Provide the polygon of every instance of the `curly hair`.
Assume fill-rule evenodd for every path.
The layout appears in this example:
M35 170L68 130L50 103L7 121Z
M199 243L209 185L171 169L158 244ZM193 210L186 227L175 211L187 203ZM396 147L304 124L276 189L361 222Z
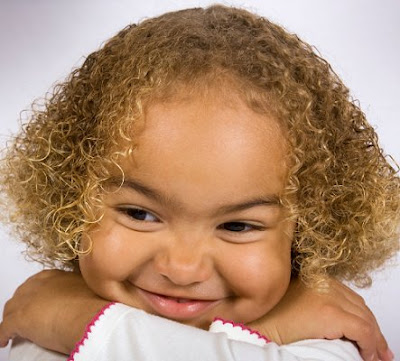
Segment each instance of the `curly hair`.
M380 266L399 250L400 187L397 166L384 155L377 142L377 135L358 106L349 95L349 91L327 63L308 45L276 24L244 10L216 5L206 8L197 8L168 13L125 28L112 38L99 50L89 55L81 67L74 70L66 81L58 84L42 106L33 106L27 121L6 151L1 167L1 185L7 206L19 237L27 244L29 253L44 264L64 268L74 268L80 252L79 245L82 234L100 219L101 194L104 185L118 165L118 158L131 150L119 148L129 140L134 148L135 136L134 126L142 121L143 108L147 101L174 96L180 84L192 88L207 83L234 86L251 109L263 113L273 113L286 130L289 146L290 167L282 202L290 211L297 224L292 247L293 269L306 282L315 282L327 275L365 285L370 283L369 272ZM216 79L229 79L219 83Z

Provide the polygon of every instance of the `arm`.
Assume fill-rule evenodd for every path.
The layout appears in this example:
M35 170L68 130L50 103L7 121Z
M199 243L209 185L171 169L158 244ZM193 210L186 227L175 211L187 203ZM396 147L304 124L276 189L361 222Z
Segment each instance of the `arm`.
M10 339L16 337L27 339L45 348L67 354L72 350L78 341L95 314L110 302L100 298L87 287L82 277L75 273L53 270L40 272L27 280L18 288L11 299L6 303L3 313L3 320L0 326L0 347L5 347Z
M145 313L146 312L120 304L112 304L104 308L95 318L84 337L67 361L74 361L95 360L99 361L118 360L135 360L148 361L153 360L174 361L199 360L218 361L222 360L231 361L249 360L256 361L303 361L308 360L319 361L361 361L360 356L355 348L351 343L343 341L310 340L284 346L280 346L274 343L269 343L262 347L256 346L246 342L239 342L231 340L225 333L214 333L208 332ZM53 354L46 350L41 350L32 344L26 343L12 350L12 361L24 360L28 352L36 351L37 358L33 358L30 352L29 361L46 359L57 360L65 360L65 356ZM236 331L232 333L237 337L241 333Z
M88 290L80 276L59 271L46 271L34 276L18 289L14 297L6 306L3 322L0 326L0 345L5 346L10 338L16 335L26 338L42 346L65 353L69 353L84 332L85 326L95 313L103 307L108 302L99 298ZM304 325L291 319L285 309L291 309L287 304L283 309L282 318L277 311L273 318L258 322L273 340L280 342L287 340L279 334L280 339L275 338L274 330L279 329L275 324L286 330L285 321L289 333L297 332L296 336L301 335ZM377 324L368 324L373 332L365 333L369 337L364 342L376 342L377 336L383 338L377 330ZM332 323L325 326L330 328L340 319L339 315L344 312L338 306L335 312L331 311L330 315ZM308 312L317 313L321 311L313 306ZM384 353L386 349L381 352L383 355L382 360L389 360ZM308 310L295 311L301 315ZM348 323L344 323L343 330L349 327ZM294 292L296 296L299 291L296 286ZM308 298L306 305L311 304ZM318 334L314 337L325 337ZM311 336L306 334L303 339Z
M95 324L88 339L85 341L85 345L74 354L74 361L94 359L101 361L112 360L161 360L166 361L207 360L211 361L226 360L240 360L299 361L308 359L330 361L361 361L360 357L354 346L341 341L334 343L322 340L309 342L301 342L296 345L279 346L273 342L261 347L244 342L239 342L228 339L225 333L212 333L162 318L148 314L143 311L120 304L115 304L108 308Z
M259 320L250 323L250 327L254 328L267 335L279 344L286 344L295 342L300 340L321 338L330 340L344 338L352 341L358 346L360 353L364 360L392 360L393 356L381 332L374 316L365 303L362 297L346 286L339 282L331 279L322 291L317 291L306 287L297 280L293 281L284 297L276 307Z

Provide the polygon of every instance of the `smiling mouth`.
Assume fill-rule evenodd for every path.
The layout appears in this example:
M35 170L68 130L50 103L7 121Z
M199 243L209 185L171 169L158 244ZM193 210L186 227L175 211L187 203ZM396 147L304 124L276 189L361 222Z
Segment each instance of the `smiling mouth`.
M211 300L193 299L176 297L155 293L139 288L137 288L141 297L145 302L157 315L176 320L187 320L196 318L201 316L221 302L221 299Z
M154 294L160 297L164 297L163 298L172 300L178 303L185 303L194 302L196 301L192 299L178 298L167 296L162 295L158 294Z

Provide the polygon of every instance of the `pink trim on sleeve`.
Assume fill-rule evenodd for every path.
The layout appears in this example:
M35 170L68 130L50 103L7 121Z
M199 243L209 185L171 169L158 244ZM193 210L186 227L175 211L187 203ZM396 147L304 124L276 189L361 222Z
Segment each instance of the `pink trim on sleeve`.
M241 323L237 323L233 321L229 320L226 320L219 317L215 317L213 321L213 323L218 321L222 323L222 325L230 324L233 328L237 327L241 329L242 331L246 331L249 332L250 335L256 335L259 340L264 340L266 344L267 343L273 342L272 341L257 331L252 329Z
M93 318L90 323L86 326L84 334L80 341L76 343L74 350L71 353L67 361L74 361L74 356L78 353L80 348L88 338L92 328L103 314L108 309L115 304L115 302L111 302L103 307Z

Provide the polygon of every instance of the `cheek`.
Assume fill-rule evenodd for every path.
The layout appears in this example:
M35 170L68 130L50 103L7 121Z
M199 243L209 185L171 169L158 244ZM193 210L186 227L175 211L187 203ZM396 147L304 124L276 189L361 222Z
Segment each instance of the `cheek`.
M124 282L131 273L137 266L134 255L136 249L134 242L127 242L131 237L126 238L126 234L117 229L110 229L103 227L90 233L90 241L88 235L84 236L82 240L84 246L92 243L91 251L87 254L79 256L79 265L82 276L90 289L95 293L101 297L110 300L120 300L119 296L123 290L124 286Z
M233 290L239 295L252 301L255 304L261 305L274 303L278 302L285 292L290 281L291 269L291 261L290 242L277 242L271 241L264 244L244 245L243 249L238 249L235 254L230 257L231 262L225 264L228 278Z
M91 244L91 251L87 254L79 256L79 264L81 272L84 278L90 280L94 280L103 282L109 280L123 280L126 274L130 272L134 259L132 254L133 250L126 245L125 238L119 233L109 230L103 229L94 231L83 237L83 246L85 247Z
M278 286L284 280L289 279L291 271L290 254L279 255L274 252L273 254L242 255L239 262L237 264L238 266L233 270L235 279L238 285L251 292L254 294L262 294L262 290L265 289L271 290L271 288Z

